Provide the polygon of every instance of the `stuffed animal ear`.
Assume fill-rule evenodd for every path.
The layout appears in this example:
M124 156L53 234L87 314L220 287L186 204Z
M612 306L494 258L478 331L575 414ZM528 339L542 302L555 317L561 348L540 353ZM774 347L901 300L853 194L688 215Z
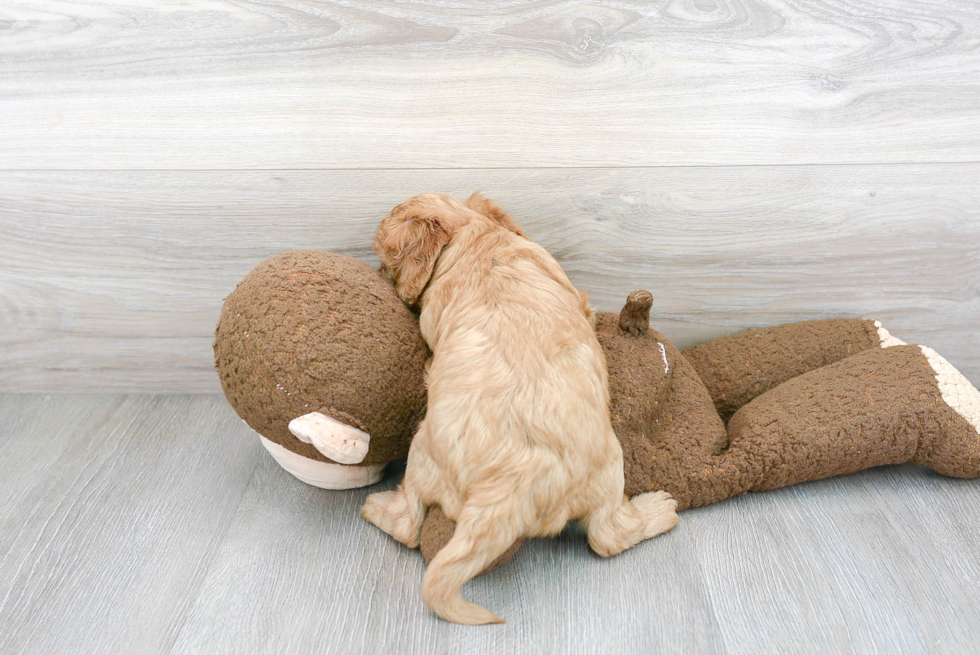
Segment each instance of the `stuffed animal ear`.
M650 312L653 302L653 297L650 292L643 290L637 290L630 294L625 305L621 311L619 319L619 328L623 333L633 336L641 336L647 334L649 327Z
M432 274L437 260L442 250L448 243L450 238L448 228L438 215L402 205L395 209L384 219L375 239L374 246L382 263L382 268L387 270L394 280L398 296L410 306L416 305Z
M499 203L493 200L483 197L481 193L478 191L472 194L465 203L467 207L487 217L520 236L524 236L520 227L516 225L511 216L503 210Z

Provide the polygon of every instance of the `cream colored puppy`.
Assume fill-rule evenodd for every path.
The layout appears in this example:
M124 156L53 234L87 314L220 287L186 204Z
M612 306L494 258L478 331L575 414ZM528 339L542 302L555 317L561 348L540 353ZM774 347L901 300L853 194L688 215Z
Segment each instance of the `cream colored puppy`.
M465 204L447 195L427 194L414 197L390 211L381 224L374 245L401 298L411 305L421 302L420 328L433 353L428 372L428 409L410 448L404 480L397 490L370 495L361 511L363 517L409 547L417 547L427 506L438 505L457 525L454 536L430 563L422 583L423 600L440 618L466 624L503 622L488 610L463 599L460 588L519 538L554 535L575 518L583 522L591 548L601 556L612 556L646 539L670 530L677 523L676 502L665 492L651 492L628 500L624 495L623 452L611 426L606 363L594 331L587 296L575 289L552 255L527 239L498 205L475 194Z

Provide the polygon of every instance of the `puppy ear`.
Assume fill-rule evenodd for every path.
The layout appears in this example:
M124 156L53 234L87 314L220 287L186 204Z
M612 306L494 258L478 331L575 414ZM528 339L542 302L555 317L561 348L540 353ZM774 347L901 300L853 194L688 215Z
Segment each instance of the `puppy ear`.
M478 191L472 194L465 203L467 207L493 220L502 226L520 236L524 236L520 227L516 225L511 216L505 212L498 202L483 197L481 193Z
M375 238L374 247L382 262L382 268L386 268L393 278L398 296L410 306L416 305L431 276L440 253L449 241L449 232L438 216L407 211L396 213L401 208L397 208L383 222Z

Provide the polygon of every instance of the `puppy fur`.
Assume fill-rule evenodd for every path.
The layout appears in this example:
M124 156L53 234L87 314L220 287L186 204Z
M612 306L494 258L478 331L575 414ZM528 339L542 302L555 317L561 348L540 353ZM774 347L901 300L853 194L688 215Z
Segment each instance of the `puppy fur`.
M429 565L422 583L423 600L442 619L467 624L503 622L488 610L462 598L461 587L509 547L517 538L555 535L571 520L581 520L593 550L601 556L612 556L646 539L670 530L677 523L676 502L665 492L652 492L630 499L625 498L623 454L610 422L607 372L604 356L594 332L587 295L576 290L551 254L529 240L498 204L475 193L464 203L448 195L427 194L414 197L391 211L382 222L373 245L405 303L419 305L421 332L434 353L428 371L428 408L411 445L404 479L398 490L370 495L362 509L363 517L409 547L417 547L427 506L438 505L457 523L455 534Z

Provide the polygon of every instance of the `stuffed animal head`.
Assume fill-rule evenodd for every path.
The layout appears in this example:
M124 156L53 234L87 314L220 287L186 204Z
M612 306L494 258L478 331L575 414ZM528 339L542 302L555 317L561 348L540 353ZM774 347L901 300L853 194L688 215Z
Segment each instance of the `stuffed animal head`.
M383 464L406 455L411 437L425 410L424 366L429 352L421 336L417 319L397 296L389 280L368 265L344 256L320 251L289 251L259 264L225 300L214 341L216 365L226 397L239 416L269 442L314 461L366 466ZM293 420L316 412L342 433L366 435L370 442L354 461L328 457L315 443L302 442L288 427Z

